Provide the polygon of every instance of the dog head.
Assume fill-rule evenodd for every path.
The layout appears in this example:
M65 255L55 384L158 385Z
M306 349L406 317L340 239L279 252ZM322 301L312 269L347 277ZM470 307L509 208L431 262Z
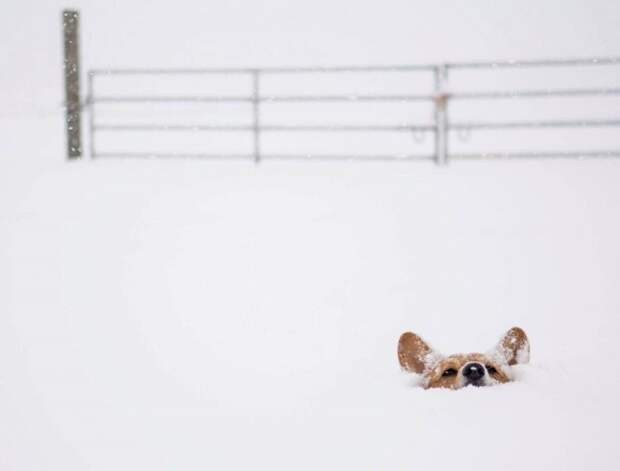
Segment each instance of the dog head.
M509 382L512 378L510 367L515 364L528 362L530 349L528 337L520 327L513 327L503 336L495 347L485 354L479 353L459 354L444 356L438 353L417 335L411 332L407 332L401 335L398 345L398 357L401 367L406 371L422 374L425 388L444 388L459 389L467 385L480 386L485 386Z

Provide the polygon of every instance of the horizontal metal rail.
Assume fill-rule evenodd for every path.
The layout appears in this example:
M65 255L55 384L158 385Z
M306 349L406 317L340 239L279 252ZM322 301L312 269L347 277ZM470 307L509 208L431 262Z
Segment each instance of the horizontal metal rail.
M256 101L264 103L301 102L395 102L428 101L438 99L436 95L422 95L327 95L263 96L256 99L249 96L104 96L94 97L91 103L251 103ZM591 88L587 89L545 90L519 90L484 92L459 92L446 94L446 98L453 99L500 99L591 96L620 95L620 88Z
M254 101L252 97L246 96L101 96L93 98L92 103L136 103L140 104L145 103L218 103L224 102L231 103L249 103Z
M172 68L168 69L164 68L124 68L96 69L89 71L95 75L181 75L222 74L226 75L233 74L252 74L257 72L264 74L319 73L328 72L328 73L389 72L399 72L430 71L434 70L435 65L388 65L384 66L349 66L283 67L239 68Z
M277 74L325 72L330 73L365 72L392 72L433 71L437 68L437 64L422 64L420 65L393 65L371 66L330 66L296 67L226 68L149 68L100 68L89 71L94 75L165 75L170 74L174 75L211 74L251 74L257 72L269 74ZM526 68L568 66L595 66L620 64L620 57L598 57L596 58L572 59L513 60L509 61L454 62L448 62L443 66L448 69L472 69L487 68L491 69L521 67Z
M392 155L388 154L384 155L380 154L365 155L327 154L267 154L262 157L271 160L306 160L310 161L323 160L334 161L338 160L382 161L406 161L435 160L434 154L418 154ZM177 153L173 152L169 153L145 152L105 152L96 154L98 158L138 158L142 159L161 158L200 159L225 160L233 159L238 160L254 160L256 156L252 153L244 154L224 154L202 153Z
M432 100L436 97L432 95L307 95L296 95L292 96L263 96L256 98L249 96L101 96L93 98L93 103L155 103L162 102L185 103L199 102L218 103L224 102L229 103L249 103L257 101L263 103L294 102L330 102L387 101L385 102L396 101L404 102L415 101Z
M613 158L620 157L620 148L611 150L591 151L569 151L513 152L465 153L451 155L452 158L466 160L476 160L485 159L494 160L514 158L535 158L554 159L575 158L579 159L588 158ZM409 154L403 155L385 154L362 155L330 154L262 154L263 158L271 160L344 161L354 160L367 161L409 161L436 160L435 154ZM168 153L152 152L103 152L96 155L100 158L128 158L149 159L168 158L191 159L220 160L254 160L254 153L240 154L192 153L180 153L172 152Z
M615 127L620 126L620 119L615 119L611 120L561 120L529 121L499 122L468 122L448 124L448 129L459 130L484 130L519 129L542 128L553 128L608 127Z
M589 151L562 151L520 152L508 152L470 153L452 154L451 157L457 159L468 159L472 160L479 159L485 159L532 158L543 158L547 159L556 158L611 158L620 157L620 149L610 149L612 150Z
M520 60L498 61L466 62L462 62L446 63L446 67L450 69L465 69L488 68L494 69L497 68L508 68L521 67L526 68L549 67L593 66L612 65L616 65L620 64L620 57L597 57L593 58L563 59Z
M550 89L542 90L513 90L503 91L481 92L458 92L449 94L449 99L501 99L524 98L566 97L592 96L611 95L620 95L620 88L602 88L570 89L566 89L554 90Z
M260 131L277 132L389 132L396 132L403 131L407 132L418 131L434 131L435 126L431 125L403 125L399 126L347 125L261 125ZM208 131L241 132L252 132L256 129L251 125L174 125L144 124L131 125L133 124L107 125L104 124L95 126L94 130L113 131Z
M180 152L98 152L96 155L97 158L122 158L126 157L131 158L139 158L143 159L156 158L174 158L197 159L222 160L250 160L255 158L254 153L228 153L224 154L220 153L202 153Z
M620 119L614 120L573 120L539 121L491 122L472 122L450 123L446 126L450 130L489 130L543 128L616 127L620 127ZM427 132L436 130L435 125L396 125L392 126L372 125L262 125L260 131L275 132ZM255 128L251 125L211 125L141 124L102 124L94 126L94 130L109 131L198 131L253 132Z

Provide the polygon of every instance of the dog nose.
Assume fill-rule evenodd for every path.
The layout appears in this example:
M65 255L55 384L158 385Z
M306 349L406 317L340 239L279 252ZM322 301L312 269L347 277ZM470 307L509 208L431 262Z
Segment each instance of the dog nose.
M482 364L473 362L466 365L463 370L463 375L468 379L472 381L480 380L485 374L485 370Z

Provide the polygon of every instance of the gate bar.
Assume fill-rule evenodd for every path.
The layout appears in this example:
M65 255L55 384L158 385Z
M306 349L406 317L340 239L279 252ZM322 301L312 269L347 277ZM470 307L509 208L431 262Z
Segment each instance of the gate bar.
M257 69L252 72L252 81L253 95L252 99L253 103L253 117L254 157L255 163L259 163L261 158L260 145L260 73Z
M531 67L575 66L620 65L620 57L597 57L584 59L557 59L498 61L464 62L445 63L447 69ZM258 69L264 74L272 73L277 74L323 72L332 72L336 73L345 72L382 72L434 71L437 64L404 65L367 66L324 66L302 67L267 67ZM93 69L93 73L102 75L133 74L139 75L158 74L237 74L252 73L257 68L215 68L189 68L177 69L155 68L127 68Z
M449 95L445 91L445 82L447 70L444 65L439 65L434 69L435 92L434 100L435 102L434 112L435 120L434 124L436 129L435 138L436 164L443 165L447 163L447 142L448 138L447 125L447 108Z

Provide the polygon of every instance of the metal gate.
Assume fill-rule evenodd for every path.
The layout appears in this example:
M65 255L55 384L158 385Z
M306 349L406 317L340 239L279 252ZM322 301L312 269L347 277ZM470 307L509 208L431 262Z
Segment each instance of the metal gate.
M91 158L118 157L183 157L262 160L271 159L335 160L342 159L377 160L432 160L441 165L455 159L494 158L619 157L620 151L620 58L586 58L576 59L457 63L387 66L231 68L161 69L95 69L87 72L88 152ZM213 108L231 105L241 106L242 123L200 121L162 122L126 118L140 108L154 105L197 107L217 118ZM228 84L237 81L243 85L234 93L200 92L177 89L170 93L149 93L141 89L159 80L169 80L173 83L188 79L201 82L216 77ZM318 151L273 151L274 136L296 135L289 147L295 150L301 146L303 133L315 135L353 135L336 148ZM393 153L377 151L356 154L348 150L360 139L381 134L404 136L403 150ZM314 122L292 122L285 116L278 121L267 115L280 106L294 105L313 106ZM372 111L371 107L381 105L411 112L418 107L427 107L426 119L372 122L374 118L384 118L390 114ZM121 133L130 143L130 135L141 134L140 143L149 145L157 138L169 138L166 149L148 148L140 149L108 148ZM245 151L202 151L200 146L223 134L236 136L230 141L235 144L249 137ZM205 137L198 144L199 151L186 151L169 144L182 133ZM337 93L311 91L316 83L334 76L344 78ZM371 111L343 114L355 120L339 119L331 110L343 109L352 104L370 106ZM473 135L480 136L492 134L492 141L500 150L470 145ZM378 86L368 92L346 87L360 77L360 84L369 76ZM414 91L390 88L388 77L395 77L404 85L418 80L421 85ZM559 129L564 134L545 144L543 136L525 138L527 132L544 131L545 136ZM571 138L593 131L603 133L588 140L569 142ZM287 93L290 84L306 83L301 93ZM101 113L114 106L121 107L111 117L100 119ZM134 80L134 86L109 87L110 83L121 83ZM535 74L545 79L548 85L536 86ZM427 148L416 152L419 143L425 140ZM512 74L510 80L499 78L505 72ZM393 143L402 137L394 137L385 142ZM540 144L540 148L528 148L529 144ZM174 113L166 111L160 114L165 117ZM311 138L310 145L322 138ZM509 130L518 137L508 137ZM475 110L470 117L466 110ZM142 115L151 118L146 110Z

